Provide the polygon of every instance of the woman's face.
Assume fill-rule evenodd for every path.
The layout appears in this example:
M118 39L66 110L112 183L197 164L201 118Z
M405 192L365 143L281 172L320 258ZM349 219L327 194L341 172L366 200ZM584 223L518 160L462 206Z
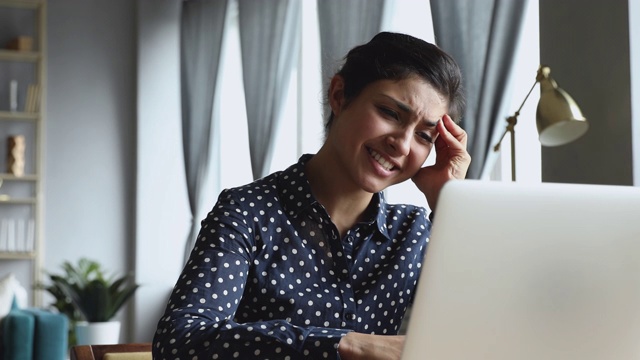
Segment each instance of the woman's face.
M402 80L381 80L370 84L355 98L347 104L343 97L343 83L341 77L336 76L331 83L330 102L334 115L334 121L327 137L327 141L342 173L346 175L345 180L352 183L345 186L352 185L372 193L380 191L391 185L399 183L412 177L421 168L430 152L437 135L436 125L447 112L448 103L430 84L415 75Z

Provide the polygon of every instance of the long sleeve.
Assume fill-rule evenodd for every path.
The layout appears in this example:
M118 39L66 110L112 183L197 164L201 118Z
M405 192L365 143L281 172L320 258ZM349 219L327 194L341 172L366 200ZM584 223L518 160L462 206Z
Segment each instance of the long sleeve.
M287 318L239 323L234 320L250 277L261 276L251 270L257 246L253 232L237 203L228 193L223 193L214 209L203 223L197 242L171 296L166 312L160 321L154 340L154 359L192 359L196 354L199 358L284 359L336 358L337 343L348 330L310 326L294 326ZM256 303L254 309L244 308L243 311L260 311L261 305Z

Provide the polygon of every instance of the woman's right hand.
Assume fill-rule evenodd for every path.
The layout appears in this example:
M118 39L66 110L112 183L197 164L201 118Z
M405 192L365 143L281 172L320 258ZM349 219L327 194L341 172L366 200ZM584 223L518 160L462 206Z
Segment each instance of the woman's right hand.
M398 335L394 336L386 335L377 335L365 334L354 332L350 332L340 340L338 350L339 354L342 360L353 360L360 359L375 360L379 359L392 360L400 360L405 340L405 336Z
M438 122L437 127L439 135L435 142L436 159L435 164L420 169L412 178L419 190L425 194L428 204L432 211L435 210L440 191L446 182L453 179L464 179L472 159L466 149L467 145L467 135L465 131L451 119L449 115L444 115L441 121Z

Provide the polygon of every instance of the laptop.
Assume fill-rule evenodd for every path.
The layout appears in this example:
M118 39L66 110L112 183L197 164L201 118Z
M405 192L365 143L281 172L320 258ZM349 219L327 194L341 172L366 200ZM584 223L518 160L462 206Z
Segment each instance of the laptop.
M449 182L442 190L407 330L402 360L459 360L480 359L503 360L569 360L640 359L640 188L629 186L563 184L552 183L531 184L466 180Z

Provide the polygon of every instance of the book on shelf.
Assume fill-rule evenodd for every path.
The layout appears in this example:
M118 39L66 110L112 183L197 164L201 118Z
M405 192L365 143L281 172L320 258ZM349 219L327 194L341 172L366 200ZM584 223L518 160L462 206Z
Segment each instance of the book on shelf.
M35 250L35 222L32 218L27 221L26 231L25 244L25 251L27 252L31 252Z
M8 228L8 223L7 219L1 219L0 222L0 252L8 252L8 238L7 234Z
M5 219L0 219L0 252L24 253L28 253L35 250L35 224L33 219Z
M25 112L30 113L35 113L39 112L40 104L40 84L30 84L27 90L27 94L25 102Z
M11 220L7 220L7 224L5 233L7 238L7 251L10 252L16 252L17 250L17 245L15 231L16 230L15 226L15 222L12 218Z

